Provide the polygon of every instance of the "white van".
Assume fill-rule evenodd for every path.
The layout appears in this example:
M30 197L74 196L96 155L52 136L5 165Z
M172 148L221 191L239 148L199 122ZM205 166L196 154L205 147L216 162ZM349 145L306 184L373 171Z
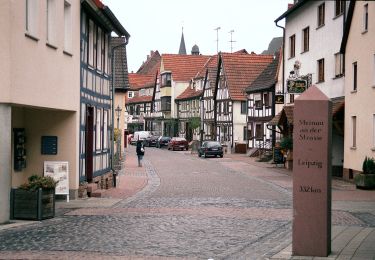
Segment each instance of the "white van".
M133 136L131 140L131 144L135 144L138 140L143 140L141 141L147 140L145 139L151 136L151 132L149 131L136 131Z

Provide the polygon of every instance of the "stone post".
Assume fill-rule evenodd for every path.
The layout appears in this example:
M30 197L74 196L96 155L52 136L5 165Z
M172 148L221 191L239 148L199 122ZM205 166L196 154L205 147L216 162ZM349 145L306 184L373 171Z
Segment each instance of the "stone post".
M328 97L323 94L317 87L313 86L296 99L294 110L293 152L294 156L293 167L293 238L292 248L293 255L302 256L316 256L325 257L329 255L331 251L331 127L332 123L331 110L331 103Z
M11 140L12 140L11 133L11 107L8 105L0 104L0 141L0 204L0 223L8 222L10 215L10 198L11 176Z

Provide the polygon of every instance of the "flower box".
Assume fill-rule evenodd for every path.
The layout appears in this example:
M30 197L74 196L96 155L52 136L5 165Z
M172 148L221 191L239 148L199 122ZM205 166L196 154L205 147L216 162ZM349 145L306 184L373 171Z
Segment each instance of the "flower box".
M10 198L11 200L11 214L10 218L13 219L38 220L41 220L55 217L55 189L44 189L40 188L34 191L22 189L12 189Z
M354 179L355 181L356 187L360 189L375 189L375 174L367 174L359 173L361 174L357 174Z

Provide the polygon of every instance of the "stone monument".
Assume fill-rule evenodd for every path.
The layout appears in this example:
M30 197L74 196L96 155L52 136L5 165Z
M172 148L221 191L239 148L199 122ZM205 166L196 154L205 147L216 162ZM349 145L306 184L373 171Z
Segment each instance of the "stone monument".
M327 96L319 90L316 86L312 86L295 100L294 113L293 148L293 231L292 254L298 256L316 256L325 257L329 255L331 251L331 130L332 120L331 113L331 102Z

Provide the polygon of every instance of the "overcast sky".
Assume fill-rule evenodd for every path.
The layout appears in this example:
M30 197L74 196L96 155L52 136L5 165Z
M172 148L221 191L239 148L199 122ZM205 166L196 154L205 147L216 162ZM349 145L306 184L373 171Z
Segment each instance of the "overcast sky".
M275 26L274 20L287 10L287 4L293 2L292 0L167 0L101 0L104 4L108 6L131 36L127 47L129 72L136 72L151 50L158 50L160 54L167 53L174 54L178 53L182 30L184 27L184 35L187 53L190 54L193 45L198 44L201 54L208 55L215 54L217 49L217 32L215 28L220 27L219 33L219 51L231 52L231 36L230 31L235 30L232 34L233 46L233 51L244 49L250 52L260 53L267 48L272 38L282 36L282 29ZM284 25L284 21L278 24Z

